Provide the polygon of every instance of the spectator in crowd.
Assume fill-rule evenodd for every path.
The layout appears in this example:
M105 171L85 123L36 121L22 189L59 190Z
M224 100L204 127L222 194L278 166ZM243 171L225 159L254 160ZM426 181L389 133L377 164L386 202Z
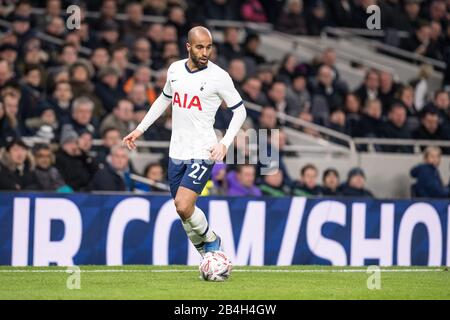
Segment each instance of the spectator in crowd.
M205 9L205 14L206 18L210 19L223 20L236 20L237 16L236 12L239 12L235 6L233 0L212 0L204 3Z
M99 98L103 106L104 110L109 114L120 99L125 97L125 94L120 83L119 84L120 71L113 66L106 66L100 70L98 75L99 79L95 86L95 93Z
M144 66L150 68L152 67L152 61L151 56L152 58L151 46L150 42L147 39L143 37L138 39L134 42L133 51L132 50L133 55L131 59L130 58L130 62L140 66Z
M390 107L394 101L395 97L395 93L399 90L399 85L394 81L393 76L390 72L384 71L380 71L379 76L379 95L378 97L382 104L383 109L383 113L385 116L388 112Z
M236 58L241 58L242 54L239 38L239 32L238 28L232 27L227 27L224 31L224 40L223 44L219 47L219 54L225 57L229 61Z
M1 177L0 182L0 190L18 191L25 190L31 190L35 188L36 182L33 172L34 168L34 163L32 158L28 151L28 147L21 139L17 138L9 142L5 150L0 151L0 173Z
M101 132L102 141L102 145L98 147L96 151L97 151L96 161L99 163L104 163L106 159L106 158L109 154L112 147L121 143L122 136L121 136L120 132L117 128L111 127L107 128L103 128L105 129Z
M294 127L300 130L300 131L313 137L319 138L321 136L320 132L315 129L305 125L300 125L302 126L296 126ZM314 118L312 114L307 111L303 111L299 114L298 118L303 121L310 124L314 124Z
M5 117L7 120L5 123L6 127L5 128L8 133L15 136L21 136L25 130L24 125L21 120L19 116L19 105L20 97L13 93L7 93L3 98L3 108L5 113Z
M7 85L9 81L13 79L14 71L14 67L13 65L9 63L4 59L0 59L0 91Z
M44 97L44 88L43 84L44 76L44 71L41 66L37 65L25 65L24 76L21 85L22 85L22 89L25 95L29 96L28 114L31 116L37 114L37 107L39 103Z
M291 84L296 73L296 68L298 64L298 60L294 54L289 53L284 56L284 57L281 63L280 67L278 71L277 78L280 81L284 82L286 86L292 85Z
M163 28L162 24L158 23L154 23L149 26L146 34L146 38L150 41L152 66L155 70L159 70L163 67L162 54L164 44L163 37Z
M400 23L398 26L400 30L407 31L411 34L413 34L415 29L418 27L419 23L420 6L421 0L406 0L403 4L403 9L402 13L398 17Z
M273 71L271 66L265 65L263 65L258 68L257 75L258 79L262 82L262 91L264 92L268 92L274 80L274 71Z
M312 3L309 10L308 14L306 16L306 23L308 27L308 35L315 36L319 36L323 28L329 25L327 9L323 0L317 0Z
M99 30L98 34L99 40L99 45L106 48L110 48L114 46L114 45L118 45L120 37L119 29L119 25L115 21L111 20L108 20L103 22L98 30Z
M245 1L241 6L241 14L242 18L246 21L253 22L259 23L257 22L263 23L267 22L267 18L263 7L260 1L258 0L245 0Z
M3 140L3 144L5 144L5 141L9 138L21 137L22 131L21 126L18 117L18 97L12 94L8 94L2 98L3 102L1 103L0 110L0 125L1 133Z
M120 99L114 108L112 113L107 116L103 121L100 127L100 131L103 132L107 128L117 128L120 132L121 136L124 137L132 130L134 129L135 124L133 120L134 116L133 111L133 105L131 101L127 99Z
M57 137L59 130L60 125L56 116L54 109L49 104L45 104L40 107L38 116L36 117L27 119L25 123L27 130L30 134L44 139L48 141L55 141Z
M329 128L341 133L346 134L350 134L349 130L347 126L346 117L345 113L341 110L339 109L335 109L331 114L329 120L328 126ZM340 143L339 140L333 139L335 138L330 138L330 141L337 142L335 143Z
M78 134L84 131L89 131L96 135L96 129L93 123L93 117L94 105L93 101L89 98L84 96L82 96L74 100L71 114L71 118L67 125Z
M341 90L335 86L333 78L333 70L329 67L324 65L319 68L316 81L311 87L312 100L311 113L318 119L323 123L328 119L330 113L336 109L342 106L345 93Z
M420 21L418 26L414 33L411 36L411 37L404 40L401 45L401 48L407 51L411 52L431 58L436 59L441 58L435 44L431 40L431 34L432 30L429 22L425 21Z
M128 67L129 65L129 58L128 60L129 51L127 47L123 45L119 44L116 44L111 50L111 64L117 68L120 72L120 84L124 84L131 74L131 72Z
M154 182L167 185L167 182L165 178L165 174L163 166L159 163L150 163L145 167L144 172L144 176L148 179ZM157 185L151 185L148 191L155 192L167 192L167 189L161 187Z
M38 22L37 22L40 27L43 27L54 18L57 17L61 17L62 8L61 5L61 1L59 0L47 0L46 3L45 10L44 14L38 17Z
M450 97L448 92L444 90L439 90L435 92L434 97L433 104L437 109L439 113L440 121L440 122L444 128L449 129L450 129Z
M286 91L287 89L284 83L280 81L275 81L272 85L268 93L269 103L275 108L277 112L281 112L294 117L298 116L301 110L299 105L294 105L291 100L291 104L287 103L289 102L286 97Z
M301 168L299 180L298 180L293 184L291 189L292 195L297 196L317 196L321 194L321 187L317 184L318 170L316 166L312 164L307 164Z
M261 191L263 195L277 197L287 196L290 195L290 189L288 185L284 184L283 174L280 169L277 168L272 170L266 174L262 176L263 181L258 186Z
M413 138L419 140L444 140L449 138L447 133L443 132L442 127L439 122L439 112L434 106L423 109L420 115L420 127L415 130L412 134Z
M341 27L353 27L353 23L352 19L354 15L354 11L355 9L353 5L351 0L343 0L339 1L328 1L330 9L330 19L334 25Z
M141 3L137 1L131 1L126 4L126 13L127 17L122 26L121 31L121 35L123 35L122 40L126 45L130 46L137 39L141 37L145 37L145 33L147 27L143 20L143 8Z
M245 64L243 60L239 58L238 58L231 60L228 67L228 72L237 90L240 91L247 74L246 72L246 68Z
M298 35L306 35L308 32L307 28L306 19L303 10L303 0L288 0L285 8L282 12L275 27L279 31L291 34Z
M109 66L110 60L110 55L108 49L104 47L99 46L101 47L96 47L93 51L90 57L90 61L95 70L95 75L94 80L98 80L102 78L97 73Z
M373 197L372 192L365 188L366 179L364 171L360 168L357 167L350 170L348 174L347 181L339 187L339 191L343 196L360 197Z
M256 170L254 166L249 164L243 164L238 166L236 171L232 171L227 174L227 180L228 190L227 195L232 196L262 196L261 190L255 185L256 174Z
M328 47L322 52L320 60L321 63L320 66L326 65L327 66L333 71L333 81L335 82L339 80L340 80L339 72L336 66L336 62L337 58L336 51L334 48Z
M94 20L93 25L93 29L98 30L102 28L104 23L107 22L114 21L115 18L118 10L117 9L117 1L113 0L103 0L101 5L100 8L100 14L99 18Z
M366 73L365 77L364 82L354 93L356 94L363 105L369 100L378 99L379 95L380 79L379 74L376 70L372 69Z
M107 159L105 166L101 169L97 171L93 177L89 187L90 190L97 191L133 191L134 187L134 182L130 179L129 162L129 156L128 151L125 147L118 145L111 147L111 152Z
M131 89L127 96L128 98L132 103L134 107L134 110L147 110L149 106L148 96L154 97L154 93L149 93L149 90L153 90L153 88L148 88L146 84L142 83L135 83Z
M147 103L153 104L157 97L156 91L151 83L152 72L148 67L144 66L139 66L136 70L133 76L126 82L124 86L124 90L126 94L130 94L136 84L140 84L144 85L144 88L146 97L145 102L140 102L139 104L143 105ZM142 88L137 88L140 89Z
M311 104L311 95L307 87L307 78L303 74L299 73L294 76L292 82L292 86L287 88L287 101L292 100L291 104L299 106L300 112L306 110L310 110Z
M227 193L227 165L224 163L218 163L216 162L213 167L212 171L211 172L211 181L213 182L213 186L210 188L209 192L210 194L221 195L226 195Z
M36 190L45 191L67 192L71 192L73 191L64 181L61 175L56 167L54 167L55 157L49 145L45 144L38 144L33 147L33 154L35 161L36 165L34 173L36 181Z
M269 106L265 106L261 111L259 118L259 122L257 126L255 126L259 129L276 129L278 126L277 114L275 109L273 107Z
M259 35L256 33L251 33L249 34L248 34L244 42L243 50L244 56L244 58L251 61L253 65L253 66L257 66L266 62L266 59L262 55L258 53L258 50L260 46L261 41Z
M57 118L59 123L66 123L70 122L71 116L71 110L73 95L71 84L67 81L60 81L55 84L55 87L51 96L48 100L43 102L41 108L45 107L46 105L50 105L55 112Z
M75 45L69 43L65 43L61 48L59 55L56 61L57 65L54 67L69 67L77 61L79 57L78 54L78 50ZM52 69L48 71L51 73Z
M361 109L361 104L359 99L355 94L351 93L350 93L345 96L344 103L344 110L346 114L346 118L347 126L351 135L353 136L359 122L361 114L360 115Z
M87 131L84 131L80 133L78 140L78 145L82 153L83 153L94 159L95 159L97 154L95 150L93 150L93 136L91 132Z
M380 136L384 138L401 139L412 139L412 134L410 130L406 124L407 116L406 111L403 105L398 103L394 103L391 107L388 114L387 119L383 124L380 131ZM409 146L395 145L381 147L384 152L393 152L410 153L414 150Z
M405 108L407 112L408 117L413 117L417 116L417 110L414 104L414 88L408 85L405 85L400 88L398 92L398 98Z
M10 44L4 44L0 46L0 59L3 59L5 60L10 64L14 66L17 60L19 47L18 49L17 46Z
M260 105L268 105L268 100L264 92L262 92L262 83L258 78L254 77L247 77L244 82L242 86L242 95L243 100ZM259 113L248 108L247 112L250 117L256 124Z
M324 196L338 196L339 194L339 174L337 170L333 168L329 168L324 171L322 178L322 182L323 184L321 188L321 194Z
M83 96L89 98L92 102L94 106L93 112L93 116L97 119L103 116L105 112L102 105L100 100L95 94L95 87L91 80L93 76L94 70L90 62L84 59L80 59L70 66L69 70L70 80L71 85L74 96L77 97Z
M450 197L450 186L444 186L439 172L439 168L441 161L441 151L439 147L430 146L425 149L423 154L424 158L424 163L418 165L412 168L410 172L411 176L417 181L411 186L411 196L422 198L446 198Z
M420 112L426 104L430 90L431 80L433 72L433 67L428 64L424 64L420 67L417 78L410 81L410 85L413 87L414 93L414 103L415 111Z
M60 148L57 152L55 166L58 170L67 184L69 186L75 191L86 191L92 177L98 169L98 167L94 159L80 150L78 143L78 134L73 129L67 128L62 131L60 142Z
M363 112L357 125L354 132L352 132L353 136L358 137L380 137L381 135L380 131L382 123L382 108L380 100L370 100L366 102Z
M176 4L169 6L168 13L167 12L168 19L167 24L173 25L177 30L177 34L180 35L180 42L185 43L187 39L187 33L189 32L190 26L186 19L185 11L181 5Z

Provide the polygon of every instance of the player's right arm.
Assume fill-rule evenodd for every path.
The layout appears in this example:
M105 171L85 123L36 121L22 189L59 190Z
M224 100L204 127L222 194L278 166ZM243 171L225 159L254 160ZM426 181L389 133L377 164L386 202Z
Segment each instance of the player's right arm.
M161 116L170 104L172 96L171 97L172 92L169 79L168 77L165 86L160 96L156 99L152 105L144 118L134 131L133 131L124 138L123 137L123 142L130 150L134 150L136 147L135 141Z

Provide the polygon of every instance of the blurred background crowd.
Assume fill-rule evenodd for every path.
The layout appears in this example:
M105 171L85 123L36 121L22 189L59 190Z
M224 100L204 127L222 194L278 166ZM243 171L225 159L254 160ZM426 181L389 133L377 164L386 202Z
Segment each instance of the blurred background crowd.
M450 0L279 0L275 1L261 0L144 0L140 1L102 0L71 2L58 0L38 1L0 1L0 124L0 190L55 190L63 192L99 190L124 191L166 191L162 188L137 183L130 175L136 173L157 182L165 182L166 157L159 163L149 163L143 172L135 172L128 153L120 144L121 139L139 123L164 87L167 68L172 62L187 57L185 46L187 31L193 26L206 23L208 19L271 23L277 31L297 35L319 36L326 26L365 28L367 19L366 8L374 4L380 5L382 27L408 32L408 36L397 43L400 48L450 64ZM259 33L242 30L232 26L222 29L223 41L214 45L211 60L228 71L243 99L263 107L260 112L249 110L245 128L281 130L276 142L272 140L283 156L283 146L289 143L281 127L286 125L315 137L321 137L317 131L283 122L276 114L281 113L355 137L368 137L433 140L450 140L450 72L446 71L441 88L431 93L426 84L433 67L423 65L416 79L398 79L391 73L368 68L363 81L355 91L351 89L336 67L336 51L329 47L311 61L301 61L293 54L288 54L279 61L268 61L260 49L261 41ZM373 196L365 187L365 173L359 168L352 168L344 178L332 167L320 175L314 164L305 165L296 177L289 177L281 157L279 169L267 176L260 175L260 165L216 166L211 180L203 194L254 195L320 195ZM449 190L437 172L442 152L449 155L450 149L424 148L424 162L410 172L417 182L412 189L414 196L449 197ZM169 141L171 132L171 108L144 134L144 141ZM69 30L65 10L72 3L81 7L80 29ZM232 115L223 105L217 114L215 128L223 133ZM412 153L412 147L400 146L376 146L380 152ZM30 148L22 139L36 136L49 143L39 143ZM166 22L145 23L144 15L166 17ZM146 152L166 152L166 148L149 148ZM32 14L33 8L43 8L43 14ZM43 33L60 42L43 40ZM88 12L99 12L96 18L86 16ZM101 145L93 146L93 139L101 139ZM124 20L116 19L118 13L126 14Z

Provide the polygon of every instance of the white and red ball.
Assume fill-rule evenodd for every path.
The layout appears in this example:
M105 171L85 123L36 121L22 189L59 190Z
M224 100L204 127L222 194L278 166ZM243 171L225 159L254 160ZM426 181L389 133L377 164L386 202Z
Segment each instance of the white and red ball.
M216 251L212 252L207 252L204 256L199 268L201 278L207 281L223 281L227 280L230 276L232 268L232 264L228 256L224 252L220 251Z

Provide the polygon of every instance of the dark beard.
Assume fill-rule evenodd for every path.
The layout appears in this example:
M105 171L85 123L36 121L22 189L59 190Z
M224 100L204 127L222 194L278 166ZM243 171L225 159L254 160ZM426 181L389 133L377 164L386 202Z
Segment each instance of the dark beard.
M195 65L197 69L202 69L206 67L207 65L208 64L202 65L201 66L199 59L193 55L191 55L191 59L194 64Z

